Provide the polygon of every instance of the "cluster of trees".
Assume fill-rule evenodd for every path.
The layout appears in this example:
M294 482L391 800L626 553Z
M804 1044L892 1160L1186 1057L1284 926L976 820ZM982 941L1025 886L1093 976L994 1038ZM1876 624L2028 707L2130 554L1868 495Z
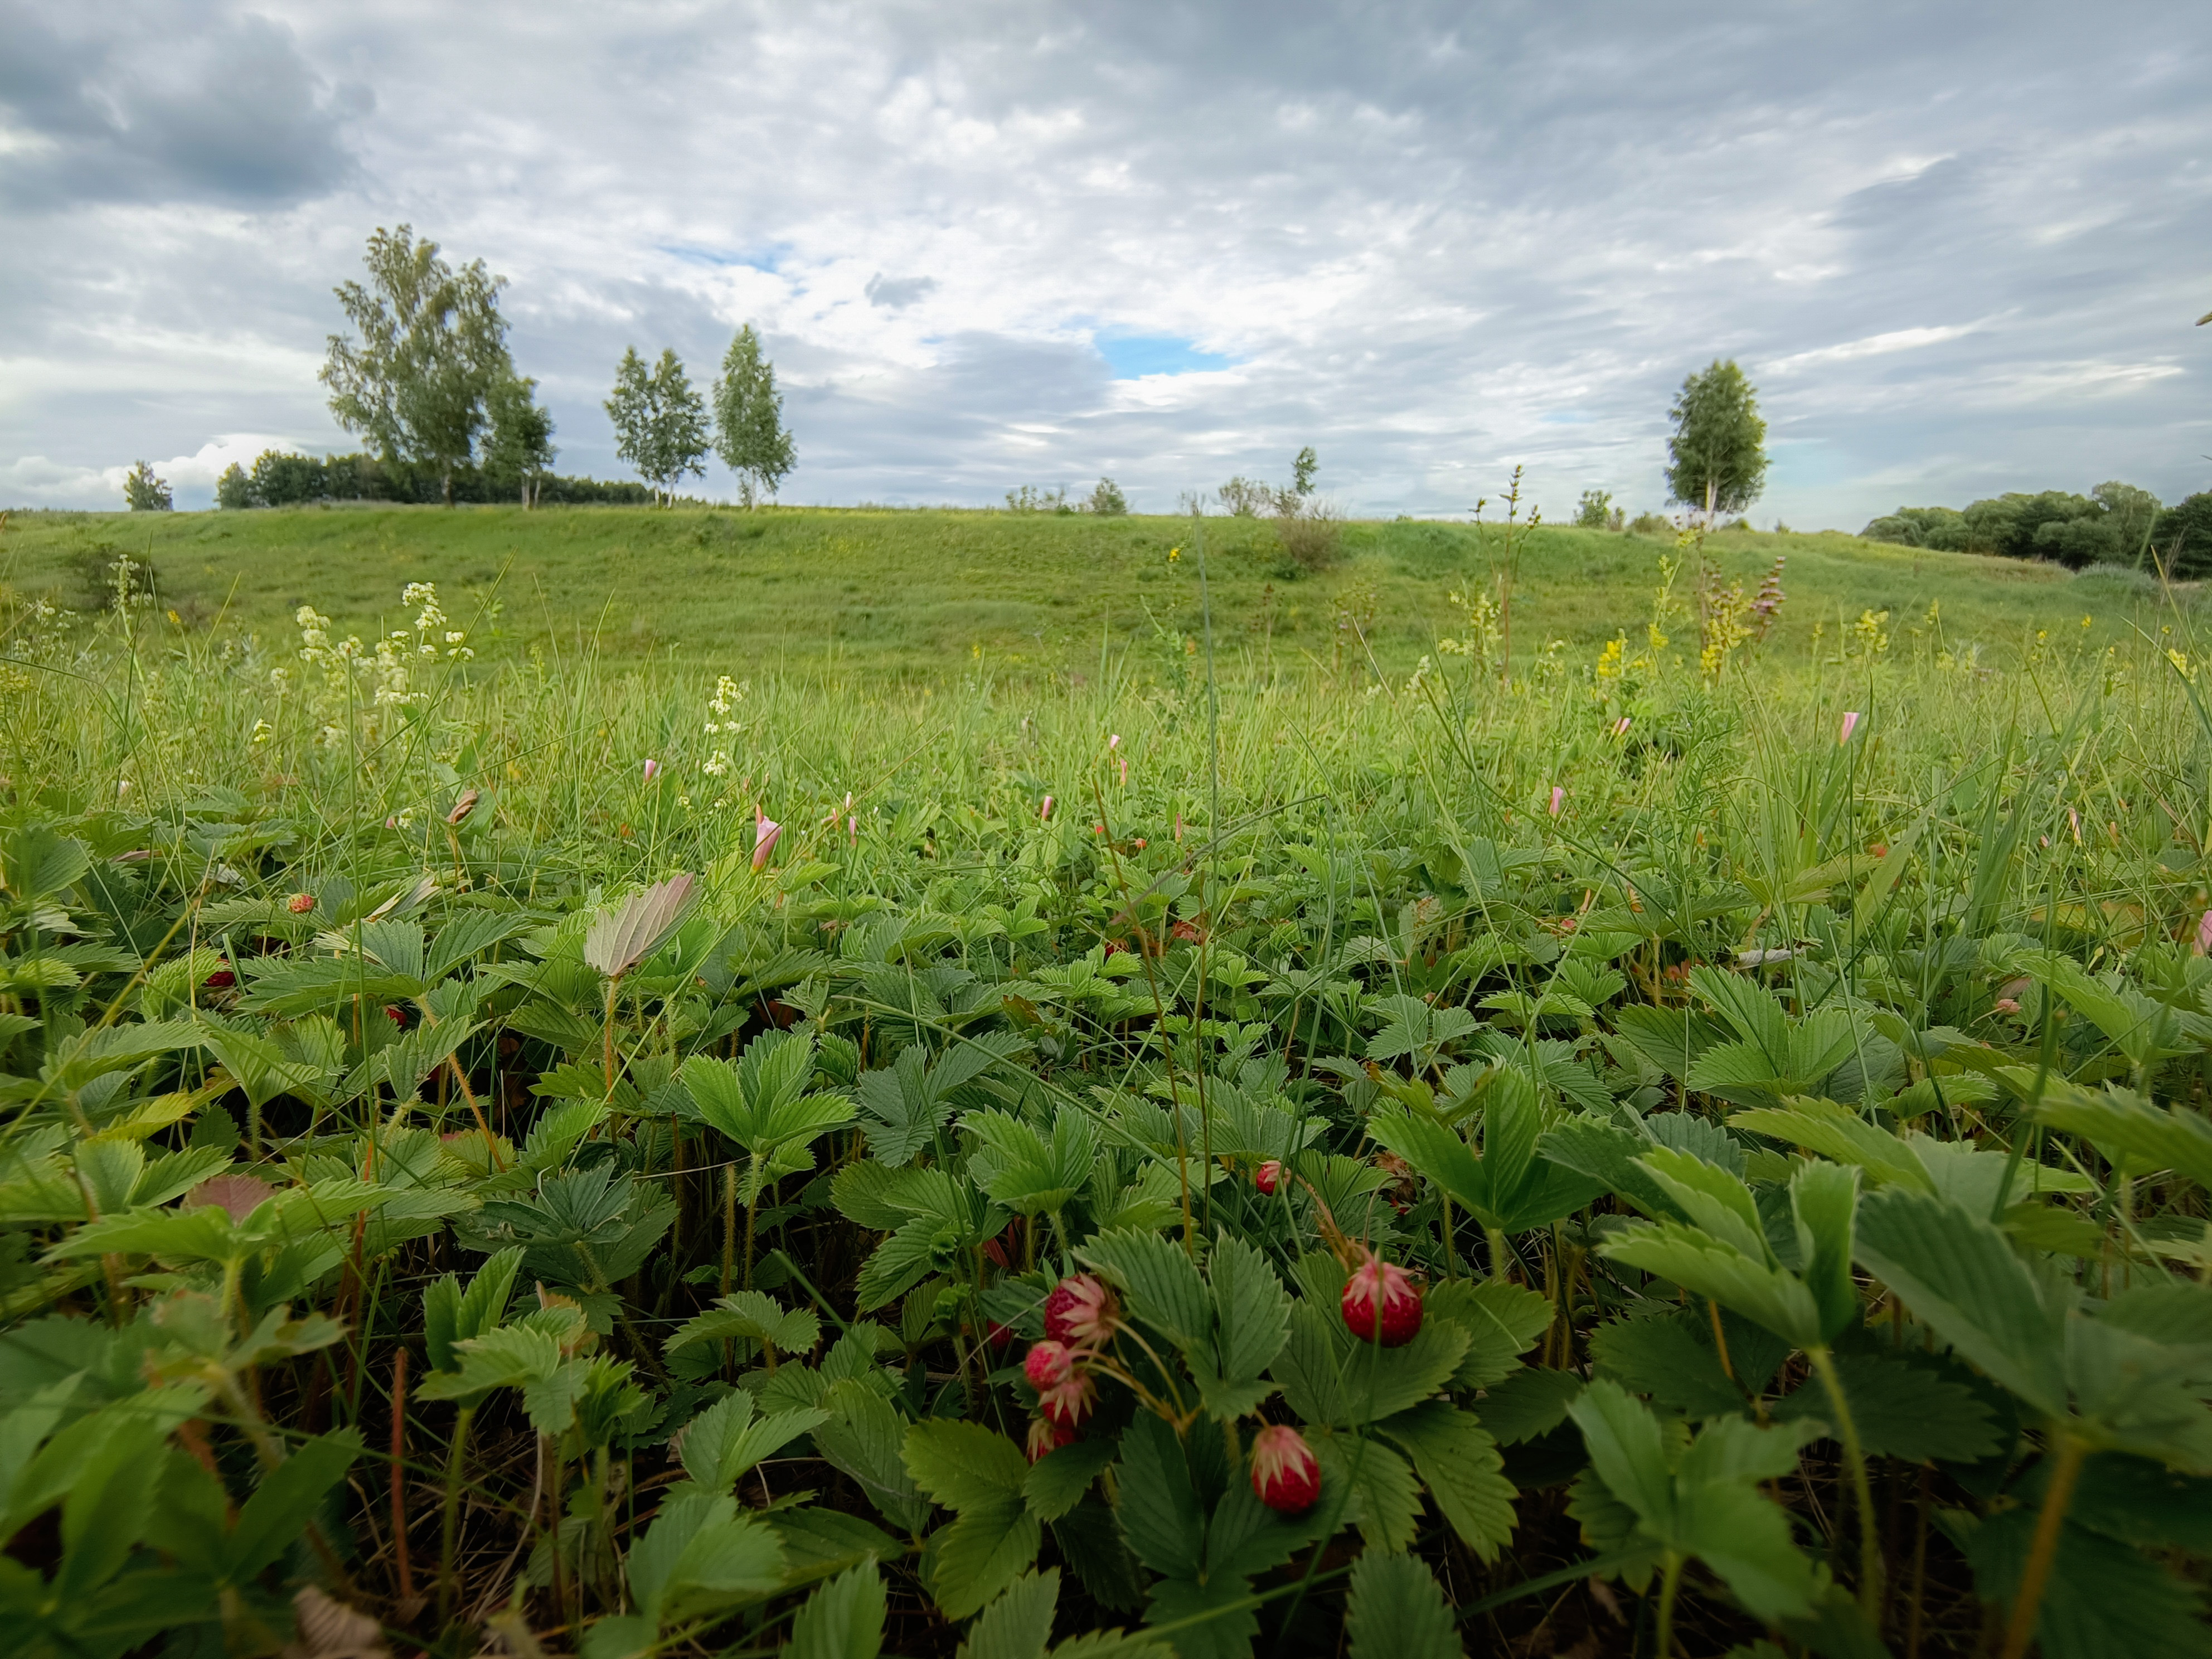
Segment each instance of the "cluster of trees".
M514 471L501 470L489 453L483 465L465 462L448 471L365 453L318 457L273 449L263 452L249 469L234 462L219 478L216 493L217 507L228 509L291 506L324 501L354 501L428 504L441 502L480 504L515 500L518 480ZM647 505L654 498L645 485L632 481L605 481L539 473L528 479L529 503Z
M708 402L693 387L678 356L665 348L650 370L634 347L626 349L605 408L616 431L617 455L637 470L658 498L673 499L675 486L687 475L703 476L703 463L711 449L738 476L744 506L750 509L763 494L773 500L781 480L795 465L794 441L781 422L783 400L754 326L748 322L733 338L712 388L710 427Z
M2192 579L2212 574L2212 492L2197 494L2168 508L2149 490L2110 480L2084 495L2065 491L2014 492L1972 502L1963 509L1904 507L1869 524L1861 533L1870 539L1916 547L2057 562L2075 569L2099 563L2163 569L2172 575Z
M369 439L375 470L372 477L355 456L325 461L319 486L302 470L317 465L307 458L264 455L252 473L225 480L231 499L247 504L368 495L418 500L420 478L435 477L438 497L451 505L497 483L528 507L542 500L605 500L612 486L552 477L554 421L536 399L537 380L515 373L497 300L506 283L477 260L456 267L441 257L437 245L403 225L370 235L364 257L368 281L343 283L335 291L355 333L331 336L320 378L330 389L331 412L344 429ZM649 371L634 349L626 351L607 410L616 426L618 455L638 469L653 501L670 500L684 476L698 474L711 447L737 472L746 506L775 489L795 462L793 444L781 423L781 398L754 329L748 324L732 343L713 391L713 421L672 350Z
M555 456L552 419L535 401L536 380L515 374L497 301L506 279L490 275L480 259L456 268L440 257L437 243L415 238L410 225L372 233L364 255L368 283L345 282L334 291L358 336L331 335L320 378L330 389L331 414L344 430L366 436L385 465L419 468L438 477L441 498L453 505L456 474L478 459L479 440L486 469L513 478L523 504L529 507Z

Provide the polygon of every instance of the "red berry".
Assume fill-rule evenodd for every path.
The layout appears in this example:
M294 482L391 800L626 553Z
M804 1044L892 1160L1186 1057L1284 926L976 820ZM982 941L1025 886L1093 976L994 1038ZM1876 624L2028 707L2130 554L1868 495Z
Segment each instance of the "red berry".
M293 893L287 901L287 910L295 915L303 915L312 911L315 908L316 901L313 895L303 891Z
M1254 1179L1256 1190L1264 1196L1271 1197L1277 1194L1283 1167L1279 1160L1269 1159L1261 1164L1256 1170Z
M1401 1346L1412 1340L1421 1327L1424 1310L1420 1294L1403 1269L1370 1256L1349 1279L1341 1298L1341 1311L1346 1325L1354 1336L1389 1348Z
M1060 1342L1048 1340L1033 1345L1024 1358L1024 1372L1030 1384L1042 1395L1065 1382L1073 1370L1073 1357L1067 1347Z
M385 1009L386 1013L394 1024L404 1029L406 1024L406 1015L398 1006L387 1005Z
M994 1352L1003 1352L1013 1341L1014 1333L1011 1328L993 1321L987 1325L985 1341Z
M1031 1419L1027 1435L1026 1453L1029 1461L1033 1464L1060 1448L1075 1442L1079 1437L1074 1429L1066 1426L1047 1417L1040 1416Z
M1111 1292L1094 1275L1079 1274L1062 1279L1043 1303L1046 1334L1054 1341L1073 1346L1093 1346L1110 1334L1115 1324L1115 1303Z
M1268 1509L1285 1515L1298 1515L1312 1506L1320 1493L1319 1464L1310 1446L1296 1429L1278 1425L1263 1427L1255 1437L1251 1452L1251 1485L1255 1494Z
M1050 1388L1040 1390L1039 1408L1043 1416L1073 1432L1091 1413L1096 1403L1096 1387L1091 1376L1085 1372L1071 1370L1061 1381Z
M208 975L204 983L208 988L221 989L231 988L235 982L234 975L230 969L223 968L216 970Z

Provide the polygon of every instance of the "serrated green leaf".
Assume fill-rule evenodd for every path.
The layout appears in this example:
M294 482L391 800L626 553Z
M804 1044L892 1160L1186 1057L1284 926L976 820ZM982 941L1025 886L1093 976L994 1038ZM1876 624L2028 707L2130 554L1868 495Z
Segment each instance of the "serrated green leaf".
M1006 1436L979 1424L951 1419L927 1419L908 1426L902 1452L906 1468L920 1488L943 1506L957 1510L1020 1495L1030 1468L1021 1448Z
M1024 1492L1031 1511L1048 1522L1060 1520L1079 1503L1098 1474L1115 1462L1119 1454L1118 1443L1111 1438L1082 1439L1052 1450L1030 1468L1024 1480Z
M1457 1625L1443 1590L1426 1565L1416 1558L1370 1552L1362 1556L1352 1570L1346 1626L1350 1659L1460 1659L1464 1651Z
M1987 1405L1966 1384L1946 1376L1932 1364L1917 1365L1906 1358L1876 1353L1838 1353L1834 1362L1865 1451L1913 1462L1933 1461L1975 1462L2000 1450L1996 1425ZM1824 1389L1814 1380L1773 1404L1770 1413L1777 1422L1818 1421L1832 1428L1833 1410Z
M1060 1582L1058 1568L1023 1573L984 1609L957 1650L957 1659L1042 1659L1051 1632Z
M981 1608L1033 1563L1042 1541L1041 1522L1029 1512L1018 1492L996 1492L963 1508L955 1521L935 1534L932 1592L940 1611L948 1618L964 1618Z
M879 1511L894 1524L908 1533L918 1533L927 1522L931 1505L906 1466L902 1455L907 1425L890 1403L861 1381L844 1380L833 1383L819 1395L818 1404L828 1415L813 1433L817 1450L833 1465L859 1483Z
M1500 1445L1517 1444L1550 1431L1565 1420L1567 1409L1583 1387L1583 1378L1571 1371L1525 1368L1487 1389L1477 1409L1480 1424Z
M2047 1417L2063 1414L2065 1407L2063 1316L2047 1306L2035 1281L1997 1228L1941 1200L1895 1188L1869 1194L1858 1206L1855 1256L1963 1356Z
M1186 1350L1202 1349L1212 1340L1212 1304L1200 1274L1183 1249L1158 1235L1127 1231L1096 1236L1076 1254L1113 1281L1123 1291L1127 1311L1164 1334L1177 1347Z
M793 1617L787 1653L789 1659L876 1659L881 1650L886 1612L885 1595L880 1568L872 1560L853 1568L818 1586Z
M1493 1437L1473 1415L1440 1401L1430 1401L1393 1416L1377 1425L1380 1432L1407 1451L1443 1517L1480 1559L1492 1561L1511 1537L1517 1522L1512 1504L1518 1492L1504 1474Z

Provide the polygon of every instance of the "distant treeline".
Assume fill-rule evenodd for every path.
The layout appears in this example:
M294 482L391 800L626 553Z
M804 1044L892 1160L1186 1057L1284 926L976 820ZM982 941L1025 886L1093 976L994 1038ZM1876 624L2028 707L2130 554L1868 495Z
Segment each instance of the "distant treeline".
M270 449L261 453L250 470L233 463L217 481L216 504L224 508L290 506L321 501L358 501L433 504L446 501L444 469L432 465L385 460L367 453L319 457ZM653 493L643 483L538 474L529 481L532 503L653 505ZM457 502L487 503L513 502L520 499L522 480L465 462L452 469L452 499Z
M2084 495L2064 491L2015 492L1974 501L1962 510L1942 507L1905 507L1869 523L1861 533L1868 538L1915 547L2056 562L2076 570L2093 564L2118 564L2192 580L2212 574L2212 492L2198 492L2168 507L2149 491L2118 482L2106 482Z

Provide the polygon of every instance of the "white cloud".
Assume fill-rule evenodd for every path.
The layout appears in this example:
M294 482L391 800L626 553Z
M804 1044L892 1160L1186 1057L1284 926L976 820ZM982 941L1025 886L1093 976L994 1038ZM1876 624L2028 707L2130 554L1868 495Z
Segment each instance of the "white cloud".
M1856 359L1921 349L1964 337L1976 331L1977 324L1919 327L1892 331L1831 346L1811 349L1774 359L1765 365L1767 373L1784 373L1817 364L1847 362Z
M2128 476L2172 496L2203 477L2185 418L2203 406L2209 340L2193 336L2212 113L2201 98L2212 18L2128 0L2095 17L2042 0L1990 17L1960 8L1708 9L1696 24L1592 4L1475 15L1438 0L1290 2L1259 32L1237 9L1053 0L616 8L516 1L425 14L400 0L275 1L202 21L251 72L242 98L212 49L170 53L184 0L141 0L96 32L0 0L27 47L0 64L0 227L40 255L0 287L0 487L19 500L106 501L130 454L171 452L181 502L199 500L214 433L268 433L339 448L313 374L368 229L403 221L504 273L519 365L542 380L567 470L617 473L600 401L623 345L677 347L702 383L740 321L762 326L787 392L800 458L786 499L997 500L1009 486L1115 475L1146 508L1237 471L1279 477L1301 443L1321 450L1324 485L1358 511L1454 511L1496 491L1516 457L1555 514L1589 484L1657 507L1667 404L1685 372L1720 354L1752 367L1780 445L1765 514L1852 526L1891 507L1889 477L1930 452L1962 454L1954 474L2036 488ZM1234 366L1115 380L1089 342L1104 334L1185 342ZM106 169L79 199L4 188L64 164ZM88 114L90 84L140 127Z

